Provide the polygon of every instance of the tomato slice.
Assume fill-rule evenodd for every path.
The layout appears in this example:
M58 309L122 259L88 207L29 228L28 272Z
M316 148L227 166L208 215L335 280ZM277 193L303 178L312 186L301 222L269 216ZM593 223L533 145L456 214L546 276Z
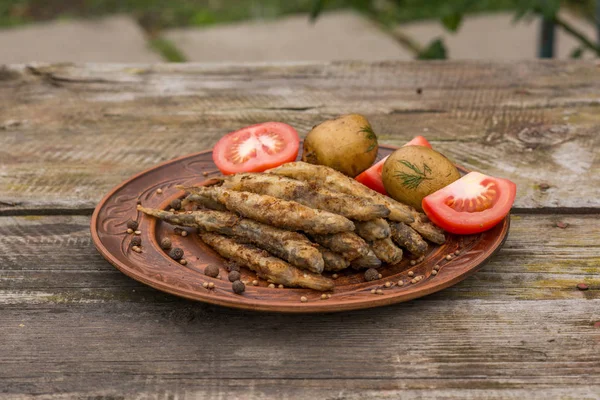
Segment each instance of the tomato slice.
M516 191L516 184L506 179L492 177L476 172L471 172L460 179L424 198L422 202L422 208L431 221L446 231L457 234L472 234L486 231L499 223L509 213L515 199Z
M387 157L386 157L375 164L368 169L359 174L355 179L368 187L382 194L387 195L387 193L384 187L382 180L382 172L383 166ZM433 148L427 140L427 139L422 136L417 136L403 146L418 145Z
M410 141L403 146L406 146L417 145L426 147L431 148L432 148L431 144L429 143L425 137L421 136L416 136Z
M246 127L223 136L213 148L213 160L221 172L226 175L242 172L261 172L267 169L276 167L282 164L293 161L297 158L299 147L299 137L297 132L292 126L278 122L267 122Z

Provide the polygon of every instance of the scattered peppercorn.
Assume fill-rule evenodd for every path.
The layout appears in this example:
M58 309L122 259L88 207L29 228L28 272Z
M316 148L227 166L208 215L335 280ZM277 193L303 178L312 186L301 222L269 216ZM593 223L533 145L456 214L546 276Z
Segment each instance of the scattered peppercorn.
M219 268L215 265L211 265L213 264L206 266L204 270L204 274L207 276L215 278L219 275Z
M414 272L413 271L409 271L408 274L409 277L413 277L414 276Z
M453 253L457 256L461 253L459 252L461 251L457 250Z
M340 276L338 274L334 273L333 275L332 273L332 278L335 279L336 279Z
M177 212L176 211L174 208L170 208L169 211L173 213Z
M447 254L449 255L446 255L445 259L449 261L452 259L452 255L451 254Z
M175 234L180 236L182 233L183 231L184 230L178 227L176 227L175 229L174 227L174 232Z
M377 289L376 292L376 294L383 294L383 290L381 289Z
M410 260L410 264L411 266L415 266L417 262L415 261L417 260Z
M381 279L382 278L382 274L380 272L378 275L378 279Z
M242 281L238 280L235 280L232 284L232 288L234 293L237 294L242 294L245 290L245 285Z
M141 251L141 250L138 246L134 246L133 245L132 250L138 253L142 252Z
M131 234L135 231L133 229L129 228L128 228L126 232L129 234Z
M304 296L303 295L300 299L301 302L306 302L309 300Z
M208 172L204 171L202 174L204 175L202 176L206 176L204 177L208 176Z
M432 275L434 276L438 274L438 271L436 270L432 270L431 275Z
M577 289L581 290L582 291L588 290L589 288L590 287L586 284L584 283L581 283L577 284Z
M258 281L257 280L253 280L252 283L253 286L257 286L258 285Z
M413 284L417 283L418 281L416 279L412 279L410 282Z
M240 272L236 271L232 271L228 274L228 278L230 282L234 282L238 280L240 280L241 276Z
M133 234L137 235L141 235L141 231L139 230L137 230L133 232L135 233Z
M376 289L372 289L371 292L371 294L376 294Z
M208 282L205 282L201 285L205 288L208 288L209 285Z
M213 282L209 282L208 285L209 289L211 289L215 287L215 284Z
M181 233L182 238L183 237L186 237L188 234L189 233L185 230L184 229Z
M324 300L328 298L327 295L328 294L322 294L321 297L322 300Z
M171 249L172 245L172 243L170 239L166 237L162 239L160 243L160 247L165 250L167 250Z
M181 259L183 257L184 253L183 249L175 247L176 248L172 248L169 252L169 255L172 259L177 261Z
M434 270L439 271L440 267L440 266L436 264L433 268Z
M365 280L368 281L373 281L379 278L379 274L377 270L373 268L369 268L364 274Z
M283 284L279 284L278 287L279 289L283 289L284 287L284 285Z
M163 192L164 191L160 188L159 187L156 191L157 194L162 194Z
M397 282L398 287L399 286L403 286L404 285L404 281L401 280Z
M142 242L141 237L137 236L133 236L135 237L132 237L130 242L132 246L140 246Z
M331 298L331 294L327 294L327 297L330 298Z
M182 259L179 261L181 265L187 265L187 263L188 263L186 259Z
M271 283L271 284L268 285L269 288L275 288L275 285Z
M391 285L391 282L386 282L384 286L387 288L391 287L392 283Z
M170 202L170 206L172 209L179 210L181 207L182 203L180 199L175 199Z
M131 229L135 231L138 227L139 225L137 221L131 219L127 221L127 228Z

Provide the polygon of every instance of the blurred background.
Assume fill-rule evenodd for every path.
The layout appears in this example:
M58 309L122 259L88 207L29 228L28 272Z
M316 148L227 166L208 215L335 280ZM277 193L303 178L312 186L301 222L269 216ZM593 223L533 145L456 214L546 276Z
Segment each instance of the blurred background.
M290 61L450 59L485 59L508 60L516 59L597 57L600 53L600 0L261 0L0 0L0 63L64 62L233 62Z

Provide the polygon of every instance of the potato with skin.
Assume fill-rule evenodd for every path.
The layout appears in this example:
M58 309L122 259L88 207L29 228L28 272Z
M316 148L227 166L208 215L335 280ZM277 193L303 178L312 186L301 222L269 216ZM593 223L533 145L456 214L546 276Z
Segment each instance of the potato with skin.
M370 167L376 159L378 148L377 138L368 121L364 116L357 114L348 114L322 123L316 126L309 132L304 141L303 148L302 160L309 163L328 166L341 172L350 177L354 177Z
M460 178L460 174L452 162L435 150L421 146L405 146L393 152L388 158L384 164L382 172L382 179L385 189L392 198L402 203L407 204L422 212L421 202L423 198L455 181Z

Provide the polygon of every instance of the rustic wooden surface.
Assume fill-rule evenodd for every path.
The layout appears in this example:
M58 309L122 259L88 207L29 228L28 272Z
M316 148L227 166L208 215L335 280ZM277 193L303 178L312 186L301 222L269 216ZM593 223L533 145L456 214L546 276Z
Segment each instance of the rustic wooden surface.
M600 399L600 169L599 144L600 66L595 62L457 63L389 63L242 65L45 65L0 67L0 361L0 397L64 399L178 398L479 399ZM515 180L519 190L509 238L503 250L481 271L455 287L422 299L379 309L323 315L277 315L238 311L186 301L148 288L122 275L100 257L89 240L89 214L102 195L123 179L161 161L210 147L222 134L245 125L266 120L280 120L294 125L302 134L322 119L346 112L364 112L372 122L382 142L399 145L418 133L429 137L434 146L464 166ZM575 285L585 281L591 289L579 292Z

